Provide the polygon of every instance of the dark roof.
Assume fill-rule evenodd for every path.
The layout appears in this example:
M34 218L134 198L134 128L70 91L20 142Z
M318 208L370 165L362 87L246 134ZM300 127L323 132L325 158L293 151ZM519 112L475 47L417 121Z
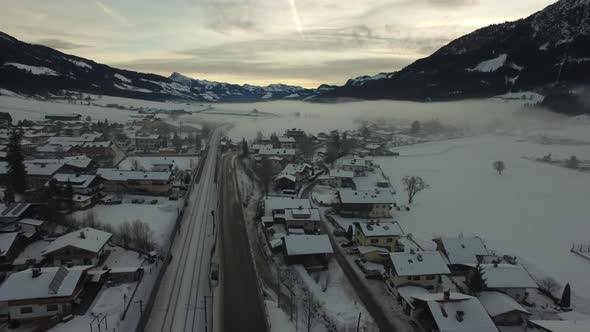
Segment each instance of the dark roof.
M10 114L11 113L5 112L0 112L0 120L6 120L12 122L12 118Z

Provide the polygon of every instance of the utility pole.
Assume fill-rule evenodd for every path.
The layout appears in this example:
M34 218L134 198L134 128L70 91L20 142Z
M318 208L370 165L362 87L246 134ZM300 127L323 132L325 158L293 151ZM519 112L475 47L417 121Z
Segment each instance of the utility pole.
M358 320L357 323L357 327L356 331L359 332L360 328L361 315L362 313L363 312L359 312Z
M140 324L143 325L143 302L140 298L140 300L133 302L135 303L139 303L140 307Z

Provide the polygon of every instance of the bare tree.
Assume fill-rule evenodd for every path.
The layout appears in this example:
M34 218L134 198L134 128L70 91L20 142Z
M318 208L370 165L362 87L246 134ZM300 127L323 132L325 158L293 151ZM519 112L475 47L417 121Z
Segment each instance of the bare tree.
M132 239L132 235L131 224L127 221L124 222L118 226L117 233L119 240L124 247L128 247L131 243Z
M311 297L310 291L305 291L303 298L303 313L306 324L307 332L310 332L312 328L316 325L319 320L321 316L320 312L321 308L319 304Z
M269 192L269 188L272 181L272 177L273 171L272 162L269 158L264 157L258 165L256 165L254 170L257 176L261 181L264 188L264 192L267 193Z
M540 288L552 294L557 291L562 287L560 285L554 278L550 277L546 277L546 278L539 280L538 283Z
M153 238L153 233L150 226L146 223L138 219L131 223L131 228L132 240L136 248L141 250L150 251L155 248L155 244Z
M402 182L404 186L404 190L408 193L408 204L412 203L415 195L419 192L429 188L429 185L425 183L425 181L419 176L403 176Z
M577 169L579 166L579 162L578 158L574 155L572 155L566 162L566 166L569 168L573 169Z
M497 171L499 175L501 175L503 171L504 171L506 167L504 162L500 160L498 160L493 162L493 169Z

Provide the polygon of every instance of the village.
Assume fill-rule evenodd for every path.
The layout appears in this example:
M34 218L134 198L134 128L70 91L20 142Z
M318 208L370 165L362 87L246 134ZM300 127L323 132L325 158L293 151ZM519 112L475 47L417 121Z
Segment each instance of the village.
M436 120L424 125L416 121L402 128L376 123L363 123L358 130L310 135L299 129L288 129L282 134L258 135L254 141L226 142L238 155L242 177L249 177L251 182L240 180L245 212L251 223L249 234L259 276L264 281L267 312L290 322L286 324L277 318L270 325L278 330L343 331L413 330L419 331L590 331L587 316L572 309L570 284L563 287L553 278L536 278L519 261L518 257L506 255L487 247L484 237L451 234L429 239L418 239L404 230L396 219L399 214L412 212L414 200L420 200L420 192L429 188L428 180L417 174L401 174L403 187L396 188L375 159L385 156L394 160L399 156L398 147L436 140L457 138L468 134L457 130L444 130Z
M112 123L84 118L78 114L47 114L43 120L20 120L14 124L9 113L0 113L0 181L2 188L2 202L0 206L0 314L2 328L36 331L55 329L62 331L134 330L145 326L157 291L156 284L163 274L166 258L185 209L190 189L196 178L204 139L208 136L207 128L175 127L151 115L136 118L125 123Z

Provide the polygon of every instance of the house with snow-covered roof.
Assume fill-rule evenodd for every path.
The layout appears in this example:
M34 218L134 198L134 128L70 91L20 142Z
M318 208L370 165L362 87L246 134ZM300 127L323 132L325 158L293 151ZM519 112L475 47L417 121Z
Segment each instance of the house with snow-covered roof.
M538 288L537 284L532 278L526 269L519 265L491 263L493 264L480 264L483 271L483 276L486 281L486 290L495 290L506 294L515 299L516 301L521 302L526 299L527 289L534 288ZM467 277L477 272L477 264L469 264Z
M580 320L575 321L569 320L530 320L526 332L585 332L590 331L590 321Z
M140 171L99 168L97 171L97 175L101 177L103 181L103 190L109 192L116 192L139 193L157 195L166 195L172 188L173 177L171 172L160 172Z
M30 320L58 315L66 315L71 313L72 309L83 295L86 281L86 271L92 266L81 266L70 268L62 267L49 267L29 269L11 274L0 287L0 302L7 302L10 320Z
M328 235L322 234L324 235L288 235L282 238L283 252L285 259L288 264L300 264L304 265L306 269L315 271L327 269L329 259L333 253L333 249L330 242Z
M111 238L113 234L93 228L87 227L80 230L77 230L57 238L46 247L42 255L48 259L49 263L55 266L66 265L96 265L105 253L105 247L107 243Z
M310 164L303 163L295 164L291 163L286 165L284 169L273 179L274 184L276 189L280 190L287 189L296 189L299 182L308 177L313 175L313 168Z
M391 210L395 200L392 192L388 190L357 190L343 189L338 191L338 198L339 202L338 209L340 215L344 217L369 218L391 218Z
M448 292L433 294L417 294L412 295L412 304L414 308L412 311L412 317L418 320L426 331L451 332L498 332L497 328L492 320L478 299L472 296Z
M0 264L10 264L18 254L22 248L20 238L21 240L21 236L19 232L12 232L8 233L0 233Z
M320 210L313 208L311 209L307 208L298 208L296 209L289 209L285 210L284 219L285 217L285 224L289 232L295 229L300 229L307 233L315 233L319 231L319 224L321 220L320 215Z
M354 227L350 231L353 235L352 240L360 246L376 246L386 248L390 251L392 251L399 246L398 240L404 233L403 231L397 222L387 222L372 221L368 222L355 222L349 227Z
M342 160L341 168L345 171L349 171L353 172L357 176L362 176L367 172L375 170L375 166L372 159L364 158L360 158L354 157L356 158L350 158Z
M461 237L441 237L433 239L436 245L436 248L443 256L452 270L461 270L464 268L463 264L475 264L482 261L484 257L492 255L491 254L480 237Z
M422 287L432 292L436 292L440 289L441 276L451 274L448 268L438 251L423 251L415 252L413 251L408 253L389 253L389 260L385 262L385 266L386 284L396 293L396 288L404 286L417 286Z
M281 222L285 221L286 210L299 209L311 209L311 205L308 199L298 199L293 197L275 196L266 196L264 202L264 215L274 217L275 221Z
M495 291L484 291L479 294L478 298L489 315L497 326L519 326L529 320L530 313L511 297L501 292Z

